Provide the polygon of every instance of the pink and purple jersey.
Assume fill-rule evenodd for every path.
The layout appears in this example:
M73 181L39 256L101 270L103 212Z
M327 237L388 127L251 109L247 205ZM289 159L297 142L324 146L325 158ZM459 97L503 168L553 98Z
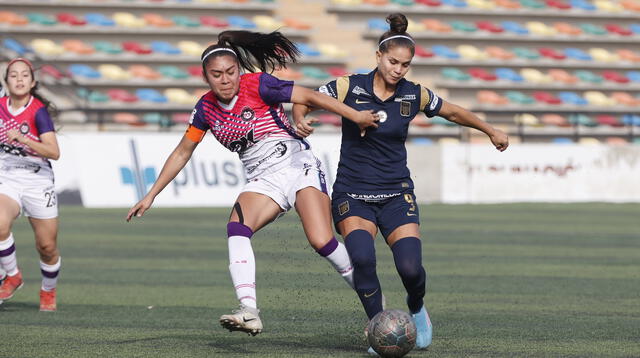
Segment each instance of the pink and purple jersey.
M211 91L205 94L196 105L193 111L187 133L188 138L196 142L200 142L206 130L210 130L218 141L231 151L241 153L266 137L272 138L301 139L295 133L282 107L282 103L290 102L293 88L293 81L281 81L268 73L249 73L241 76L238 94L228 106L219 102Z
M28 103L23 107L16 111L12 111L9 106L10 97L4 97L0 98L0 160L5 162L9 160L13 162L25 160L33 162L35 160L40 162L44 161L48 163L48 160L40 156L29 147L15 141L9 143L7 133L10 129L17 129L19 132L33 141L40 142L40 134L54 131L54 125L45 105L40 101L32 96Z

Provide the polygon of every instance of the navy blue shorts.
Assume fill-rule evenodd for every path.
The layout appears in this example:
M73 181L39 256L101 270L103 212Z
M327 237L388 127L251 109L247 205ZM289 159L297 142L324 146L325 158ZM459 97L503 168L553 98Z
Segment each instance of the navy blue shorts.
M332 214L334 223L337 231L337 224L341 221L352 216L357 216L370 221L379 227L382 234L385 239L398 227L410 223L414 223L419 224L419 210L413 190L407 190L399 195L391 198L380 201L367 201L354 198L343 192L332 192Z

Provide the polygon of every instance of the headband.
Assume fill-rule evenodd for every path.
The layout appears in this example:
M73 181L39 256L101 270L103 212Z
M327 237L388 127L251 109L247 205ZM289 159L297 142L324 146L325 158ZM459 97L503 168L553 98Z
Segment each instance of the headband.
M7 71L9 67L16 62L22 62L26 64L30 69L33 73L34 72L34 68L31 62L25 58L19 57L10 61L7 66Z
M415 43L415 41L410 37L403 35L396 35L389 37L381 41L378 46L380 47L383 43L389 40L398 38L402 38L407 39L413 43L414 45Z
M216 52L223 51L227 51L233 53L237 58L237 54L230 48L215 48L204 55L201 60L201 61L205 62L203 61L210 55Z

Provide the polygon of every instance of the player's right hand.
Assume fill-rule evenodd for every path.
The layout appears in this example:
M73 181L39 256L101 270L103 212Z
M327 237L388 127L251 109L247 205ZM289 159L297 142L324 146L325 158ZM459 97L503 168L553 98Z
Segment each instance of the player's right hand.
M143 216L143 215L151 206L153 202L152 198L145 197L130 209L126 217L126 221L129 222L134 216L139 217Z
M364 111L359 111L357 117L352 120L360 127L361 136L364 136L366 133L366 129L370 127L377 128L379 120L379 115L371 110L362 110Z
M317 119L313 117L307 117L297 118L297 120L294 116L294 119L296 127L296 133L303 138L308 136L313 133L314 129L311 125L318 122L318 119Z

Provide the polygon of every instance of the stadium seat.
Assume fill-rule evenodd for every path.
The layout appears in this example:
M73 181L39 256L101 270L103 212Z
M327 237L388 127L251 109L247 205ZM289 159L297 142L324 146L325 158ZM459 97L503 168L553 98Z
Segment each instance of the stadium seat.
M195 105L198 100L198 98L181 88L165 88L163 95L167 98L169 102L181 104L191 105Z
M573 140L571 138L563 137L556 137L552 139L552 143L555 144L564 145L573 144Z
M497 76L493 73L488 72L486 69L482 68L470 68L469 67L468 72L472 77L486 81L493 81L497 80Z
M446 79L450 79L456 81L467 81L472 78L471 77L468 73L466 73L457 68L453 68L448 67L441 69L441 72L442 76Z
M502 28L506 31L520 35L525 35L529 34L529 30L518 23L513 21L502 21L501 24Z
M476 93L476 98L479 103L496 105L503 106L509 103L509 101L506 97L502 96L494 91L490 90L481 90Z
M476 25L470 22L460 21L461 20L456 20L449 23L454 31L466 32L470 32L470 33L478 31Z
M320 80L322 81L327 80L331 78L331 75L325 71L319 68L310 66L303 66L300 70L305 77L316 80Z
M495 5L492 1L488 0L467 0L467 2L470 7L479 9L488 10L492 9L496 6Z
M487 54L483 51L472 45L459 45L456 49L461 56L466 59L477 60L483 60L487 58Z
M109 89L108 91L107 89L107 94L112 100L117 101L130 103L137 102L138 98L134 95L127 91L123 89Z
M30 22L29 21L26 17L11 11L0 11L0 23L5 23L12 26L21 26L26 25Z
M188 72L190 76L195 77L199 77L199 79L202 75L202 66L200 65L191 65L187 67L187 72Z
M172 125L171 119L166 115L162 113L154 112L150 112L152 113L147 113L143 114L142 119L144 123L152 124L156 124L160 126L161 127L168 127Z
M633 82L640 82L640 71L628 71L627 74L628 78Z
M161 93L154 89L148 88L141 88L136 90L136 95L140 100L158 103L167 103L168 101L166 97L161 94Z
M528 21L526 24L527 29L533 34L544 36L552 36L556 34L556 32L555 28L548 26L545 24L541 22L537 21Z
M538 0L520 0L521 5L524 7L532 9L543 9L547 7L546 4Z
M118 44L114 44L109 42L103 41L97 41L93 43L93 46L96 51L102 52L108 54L119 54L123 52L123 51L122 47Z
M165 41L152 41L150 45L152 51L156 53L166 54L169 55L176 55L181 54L181 50L180 49Z
M565 48L565 52L564 50L565 55L569 58L578 60L583 61L591 61L594 59L589 54L578 48Z
M589 104L589 102L585 99L576 93L575 92L567 91L562 91L558 93L558 97L564 104L580 106L584 106Z
M171 65L162 65L157 68L158 71L163 77L173 79L186 79L190 77L189 73L175 66Z
M512 0L494 0L494 3L499 7L507 9L519 9L523 6L518 1Z
M556 60L562 60L566 59L566 55L561 51L563 50L558 50L551 48L546 47L542 47L538 49L539 52L542 56Z
M228 21L230 26L239 28L244 29L254 29L258 26L250 20L242 16L234 15L232 15L227 17L227 21Z
M19 56L23 56L28 53L33 51L30 48L24 45L20 42L17 40L13 38L5 37L7 38L4 38L2 43L5 48L14 52Z
M214 16L208 15L203 15L199 18L201 25L206 26L217 28L225 28L230 26L228 21Z
M546 0L546 2L547 6L551 8L555 8L563 10L566 10L571 9L571 5L561 0Z
M199 21L187 16L181 15L175 15L171 17L171 19L175 24L175 25L189 28L197 28L201 26L200 22Z
M99 13L89 13L85 14L85 20L86 20L88 24L99 26L115 26L115 21L112 19L107 17L103 14Z
M549 69L548 74L552 79L554 82L568 84L572 85L577 83L579 80L577 77L571 74L564 70L560 69Z
M171 121L174 123L189 123L191 117L190 113L174 113L171 117Z
M89 102L94 103L105 103L109 102L110 99L108 95L99 91L95 90L91 91L90 90L86 98Z
M376 31L381 31L385 32L389 30L389 25L384 19L378 18L370 18L367 22L367 26L369 30Z
M573 36L577 36L582 34L582 30L576 26L573 25L565 22L557 22L553 24L554 29L556 30L558 34L561 34Z
M618 83L622 83L625 84L630 82L629 78L623 75L618 72L611 70L603 70L601 74L604 79L610 81Z
M618 56L620 60L632 62L640 62L640 54L637 53L630 49L625 48L621 48L616 51L616 55Z
M348 56L348 52L334 44L328 43L321 43L323 44L318 44L318 48L322 55L327 57L334 58L340 58Z
M87 21L83 18L79 17L75 14L66 12L61 12L63 13L58 13L56 16L57 20L61 23L66 23L73 26L83 26L87 24Z
M122 43L122 47L125 51L130 52L137 54L144 55L153 53L152 49L137 42L133 41L125 41L123 42Z
M46 55L55 56L63 54L65 51L63 47L58 45L54 42L49 39L35 39L31 41L31 46L37 53Z
M624 146L628 144L629 143L625 138L619 137L607 137L605 140L606 144L610 146Z
M307 23L294 18L285 18L283 21L285 27L291 28L292 29L305 31L309 30L313 27L309 24Z
M505 97L512 103L522 105L530 105L535 103L536 101L534 98L519 91L510 90L505 92Z
M296 43L295 45L303 56L308 56L313 57L320 56L321 52L314 48L310 45L303 43Z
M622 116L622 122L624 125L631 126L635 126L640 127L640 115L634 114L626 114Z
M618 104L626 106L640 106L640 98L636 98L634 97L630 94L626 92L615 91L617 92L611 92L611 98L617 102Z
M591 3L585 0L571 0L570 3L572 7L581 10L589 11L593 11L597 10L597 7Z
M450 137L444 137L439 139L438 140L438 144L443 145L456 145L460 143L460 141L458 138Z
M294 70L289 67L285 67L287 68L281 68L275 71L274 72L274 76L278 77L279 79L288 80L299 80L303 78L304 76L301 72Z
M431 49L437 57L442 57L450 59L459 59L461 55L447 46L443 45L433 45Z
M142 15L142 17L146 22L148 25L162 28L166 28L173 27L175 23L171 20L166 18L159 14L153 13L146 13Z
M325 124L334 126L339 127L341 127L342 123L342 118L333 114L325 113L322 114L316 115L316 117L318 120L320 124Z
M640 23L634 23L629 25L630 26L630 30L634 32L636 34L640 34ZM640 4L639 2L639 6L640 8ZM640 13L640 10L638 10L639 11Z
M181 51L183 54L192 56L197 57L199 58L202 54L205 48L201 45L193 41L183 40L178 42L177 46Z
M485 48L485 53L490 57L495 59L504 60L510 60L514 58L515 58L515 54L509 51L498 46L489 46Z
M391 4L396 4L400 6L412 6L416 3L415 2L414 0L390 0Z
M464 8L468 7L468 5L466 1L464 0L442 0L443 5L450 6L456 8Z
M349 73L344 67L334 66L335 67L330 67L325 70L333 77L340 77L348 75Z
M140 28L146 26L146 23L144 19L136 17L135 15L127 12L117 12L112 15L112 18L118 26L129 28Z
M543 91L535 91L531 94L537 102L542 103L554 105L557 105L562 104L562 100L557 97L556 96L549 92Z
M601 76L594 73L588 70L576 70L574 73L577 78L581 81L586 82L598 84L599 84L605 81L604 80Z
M448 33L452 31L452 26L449 24L441 21L437 19L426 19L422 20L422 22L426 30L435 32L444 33Z
M133 77L151 80L155 80L160 79L162 75L148 66L144 65L134 64L129 67L128 71Z
M433 57L435 54L429 49L427 49L418 44L415 44L415 55L421 58L426 58Z
M85 64L71 64L68 68L69 73L73 76L85 77L88 78L97 79L102 77L100 73L91 67Z
M540 84L543 83L549 83L552 81L551 80L550 76L544 74L538 70L533 68L524 68L520 70L521 77L522 75L527 82Z
M51 65L47 64L40 66L40 70L41 74L55 78L57 80L59 80L67 76L57 68Z
M499 79L513 82L524 82L524 78L519 74L517 72L510 68L498 68L494 71L496 75Z
M435 116L429 119L429 120L432 125L439 125L452 127L457 126L457 124L446 119L440 116Z
M598 25L590 23L583 23L579 25L579 26L585 34L596 35L605 35L608 33L606 29Z
M601 62L614 62L618 61L618 57L617 55L610 52L603 48L591 48L590 50L589 48L589 53L596 61Z
M597 115L595 119L597 123L601 125L605 125L615 127L619 127L623 126L623 122L622 124L616 117L612 115L603 114L601 115Z
M118 113L114 113L113 117L112 117L114 122L117 123L126 124L134 126L143 126L146 124L142 122L141 123L140 117L132 113L124 112L116 112Z
M540 120L542 124L551 126L564 127L570 127L571 123L564 117L558 114L553 113L551 114L544 114L541 118Z
M127 80L131 78L131 74L123 69L119 66L114 64L100 64L97 69L104 78L112 80Z
M26 16L30 23L39 25L48 26L56 25L58 23L56 19L50 15L46 14L38 13L28 13Z
M426 146L434 144L432 140L428 138L422 137L415 137L411 139L411 143L414 145ZM411 123L412 123L416 120L414 119Z
M523 113L521 114L516 114L514 117L514 122L521 125L528 126L540 126L540 122L538 118L534 115L529 113Z
M630 36L634 33L629 29L625 28L618 24L612 24L610 23L605 25L605 29L610 33L619 35L624 36Z
M85 43L80 40L72 39L67 39L62 42L62 47L67 51L83 55L89 55L94 53L95 49L89 45Z
M416 3L432 7L438 7L442 5L442 1L438 0L416 0Z
M512 50L515 55L520 58L528 60L536 60L540 58L540 54L538 52L522 47L516 47L512 49Z
M600 145L601 143L599 140L593 137L581 137L578 141L579 144L582 145Z
M500 33L504 32L504 29L499 25L489 21L476 21L476 25L478 29L486 31L493 33Z
M252 17L252 20L259 28L268 30L273 31L284 27L284 22L277 20L271 16L263 15L257 15Z
M622 0L620 3L621 6L626 9L632 11L640 12L640 2L639 2L636 0Z
M591 105L605 107L616 105L616 101L611 98L607 97L606 95L601 92L597 91L586 91L584 94L584 98L588 100Z
M604 12L619 12L623 11L623 7L617 2L613 2L606 0L595 0L594 3L596 7L600 10Z

